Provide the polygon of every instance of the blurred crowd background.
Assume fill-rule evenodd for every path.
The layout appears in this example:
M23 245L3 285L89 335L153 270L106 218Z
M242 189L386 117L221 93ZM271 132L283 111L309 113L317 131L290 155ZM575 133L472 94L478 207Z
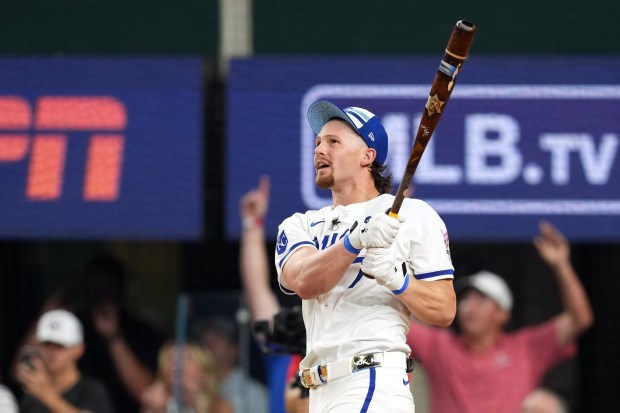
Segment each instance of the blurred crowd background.
M56 218L53 211L21 233L0 230L0 375L4 384L20 392L10 373L19 347L50 300L72 296L74 304L87 307L95 302L102 291L84 286L85 274L95 258L112 257L121 265L119 306L151 327L161 342L178 334L179 320L226 314L241 322L241 332L247 331L247 321L237 310L243 303L239 267L239 241L226 226L227 217L240 217L235 202L227 202L227 170L262 169L250 155L244 164L230 165L228 136L229 70L232 61L256 57L307 58L353 57L377 63L381 58L424 57L439 61L451 28L458 19L472 20L479 28L469 58L509 57L618 58L620 53L620 6L613 0L572 1L466 2L338 1L316 0L309 2L232 0L124 1L5 1L0 18L0 74L14 68L20 58L66 59L187 58L201 60L199 125L202 135L197 194L200 219L193 235L116 233L62 235L63 220L51 236L46 230L37 235L37 225ZM580 412L611 412L618 408L620 328L620 238L574 238L571 258L591 301L597 322L581 339L578 356L555 371L548 380ZM559 311L560 303L554 282L529 240L471 239L452 238L452 257L458 277L486 267L504 276L512 288L516 299L510 328L541 322ZM266 382L265 374L256 345L248 335L242 349L245 366L256 380ZM15 191L5 190L13 176L0 164L0 201L11 212L21 207L13 201ZM35 96L44 69L31 72L32 85L22 84L24 96ZM235 190L250 190L259 178L250 172ZM0 78L0 95L12 96L21 93ZM618 183L620 163L616 157L610 176ZM282 305L294 305L298 301L278 293ZM273 252L275 231L269 229L268 250ZM128 185L122 187L119 200L133 188ZM256 130L257 145L262 134L270 134L269 130ZM429 67L427 75L429 87L435 68ZM73 82L72 73L65 73L67 85ZM271 277L273 290L278 291L275 276ZM590 218L577 215L568 219L585 220ZM66 94L80 94L67 86ZM280 190L274 179L272 193ZM270 215L274 222L286 217ZM159 217L164 228L167 216ZM620 225L609 231L620 233ZM60 94L46 90L40 94ZM268 148L277 153L281 148Z

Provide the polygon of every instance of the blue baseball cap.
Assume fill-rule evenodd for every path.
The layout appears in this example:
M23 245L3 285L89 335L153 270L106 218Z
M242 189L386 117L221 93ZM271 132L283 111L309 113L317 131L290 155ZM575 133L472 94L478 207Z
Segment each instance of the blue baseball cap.
M388 145L388 137L386 132L378 117L371 112L365 109L357 107L347 107L343 109L328 101L317 101L310 106L307 113L309 124L314 133L318 135L323 126L330 120L336 118L341 119L348 123L359 134L369 147L375 149L377 155L376 160L379 164L383 165L387 159Z

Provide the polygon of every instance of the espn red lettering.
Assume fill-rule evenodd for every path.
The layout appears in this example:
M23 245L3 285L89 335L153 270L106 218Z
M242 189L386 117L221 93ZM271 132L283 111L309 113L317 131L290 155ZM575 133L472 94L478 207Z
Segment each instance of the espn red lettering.
M124 140L122 135L93 135L89 143L84 188L84 199L92 201L113 201L118 198L121 173L121 168L124 145Z
M53 130L123 130L126 125L126 112L123 104L114 98L104 96L90 97L69 97L45 96L40 98L37 103L35 124L38 129Z
M32 125L30 106L26 100L20 97L14 96L5 96L0 98L0 129L27 129Z
M28 129L31 124L31 114L29 105L27 101L20 97L10 96L0 97L0 130L21 130ZM8 133L6 134L0 134L0 162L13 162L18 161L24 158L27 152L28 144L28 134Z
M62 183L65 160L66 148L66 137L63 135L36 135L33 143L33 147L31 152L30 163L26 192L26 197L32 200L47 201L54 200L60 197L62 190Z
M28 149L28 135L14 134L0 134L0 162L13 162L18 161L24 158Z
M25 99L15 96L0 96L0 130L10 130L12 133L0 133L0 163L21 161L27 156L30 135L12 132L17 130L26 132L34 125L36 131L32 143L26 189L26 197L33 201L52 201L61 198L67 147L67 135L61 132L80 131L109 131L113 133L96 133L91 135L86 156L86 168L84 180L83 196L86 201L101 202L115 201L119 197L124 146L124 137L120 132L125 129L127 122L127 113L124 105L115 98L106 96L82 96L78 97L54 96L43 96L37 100L33 123L30 105Z

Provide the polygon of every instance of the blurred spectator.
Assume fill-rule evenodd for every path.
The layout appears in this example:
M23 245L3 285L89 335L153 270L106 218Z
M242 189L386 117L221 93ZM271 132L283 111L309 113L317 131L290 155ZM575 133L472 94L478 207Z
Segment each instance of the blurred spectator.
M292 356L287 377L287 382L289 383L285 392L285 405L287 413L309 413L309 390L301 385L299 374L299 364L303 358L301 355L297 354Z
M80 368L84 372L102 380L107 387L117 410L124 413L134 413L138 411L141 393L153 382L157 363L158 350L165 341L165 337L160 328L152 322L139 314L126 304L126 276L123 266L115 257L108 255L100 255L91 260L87 265L78 281L52 296L44 306L44 310L59 308L67 309L75 313L84 324L84 340L88 350L80 361ZM24 344L28 345L32 341L31 337L25 339Z
M18 409L15 397L10 390L6 387L0 384L0 412L5 413L18 413Z
M270 286L269 278L270 274L264 227L264 219L268 209L270 193L270 178L264 175L260 180L258 187L245 194L240 201L240 212L242 223L240 254L241 279L253 322L266 322L268 331L273 331L274 318L281 309L277 298ZM291 358L278 355L266 355L265 360L267 366L270 391L270 412L275 413L307 413L307 404L302 399L302 392L299 386L290 386L296 378L287 379L287 373L293 370L297 372L300 358ZM266 337L258 337L264 348ZM299 331L305 332L302 327Z
M21 401L21 413L76 413L82 411L88 411L94 413L109 413L113 411L106 389L102 383L81 373L76 363L84 353L83 333L81 324L75 315L65 310L53 310L42 315L38 322L36 330L37 350L25 353L18 369L17 377L25 393Z
M118 409L124 412L134 412L138 410L138 403L142 393L153 381L156 368L158 351L165 340L165 336L155 324L126 305L126 289L127 281L125 272L120 262L114 257L105 255L96 258L87 266L82 277L83 286L76 291L71 301L77 304L81 315L86 322L86 344L90 347L82 364L85 371L102 378L108 385Z
M234 321L221 316L207 319L197 323L194 327L194 334L200 344L216 356L218 371L218 378L220 382L220 394L231 402L235 413L268 413L268 396L265 386L245 373L238 365L239 351L238 330Z
M565 400L556 393L550 390L543 388L538 388L527 396L522 405L520 413L568 413L568 409Z
M162 347L159 356L159 364L157 380L142 394L142 408L141 413L233 413L232 405L225 399L220 396L216 362L213 355L203 349L201 345L193 343L187 343L181 348L173 343L168 343ZM177 384L179 387L181 400L175 400ZM178 354L181 349L183 354Z
M511 292L502 278L486 270L456 282L459 293L457 319L460 335L445 329L433 328L418 322L412 324L407 340L414 356L421 359L430 380L432 411L440 413L518 412L525 398L539 386L546 372L556 364L575 354L577 338L593 324L593 316L588 298L570 262L570 247L564 236L548 222L542 222L540 226L541 234L533 241L539 254L552 270L558 284L563 306L562 313L540 325L524 328L512 333L503 333L503 328L509 319L513 301Z
M264 176L260 178L259 187L250 191L243 196L240 203L240 212L242 223L242 228L240 248L240 257L241 279L247 298L253 320L272 320L280 308L278 300L270 287L269 277L270 273L264 227L264 220L268 210L270 193L270 177Z

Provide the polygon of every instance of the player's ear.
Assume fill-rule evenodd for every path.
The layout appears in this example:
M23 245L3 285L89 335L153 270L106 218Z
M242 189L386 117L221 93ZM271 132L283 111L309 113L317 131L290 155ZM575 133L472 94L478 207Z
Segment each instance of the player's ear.
M376 158L377 154L375 149L366 147L367 148L364 148L363 156L361 162L361 166L366 167L370 167Z

